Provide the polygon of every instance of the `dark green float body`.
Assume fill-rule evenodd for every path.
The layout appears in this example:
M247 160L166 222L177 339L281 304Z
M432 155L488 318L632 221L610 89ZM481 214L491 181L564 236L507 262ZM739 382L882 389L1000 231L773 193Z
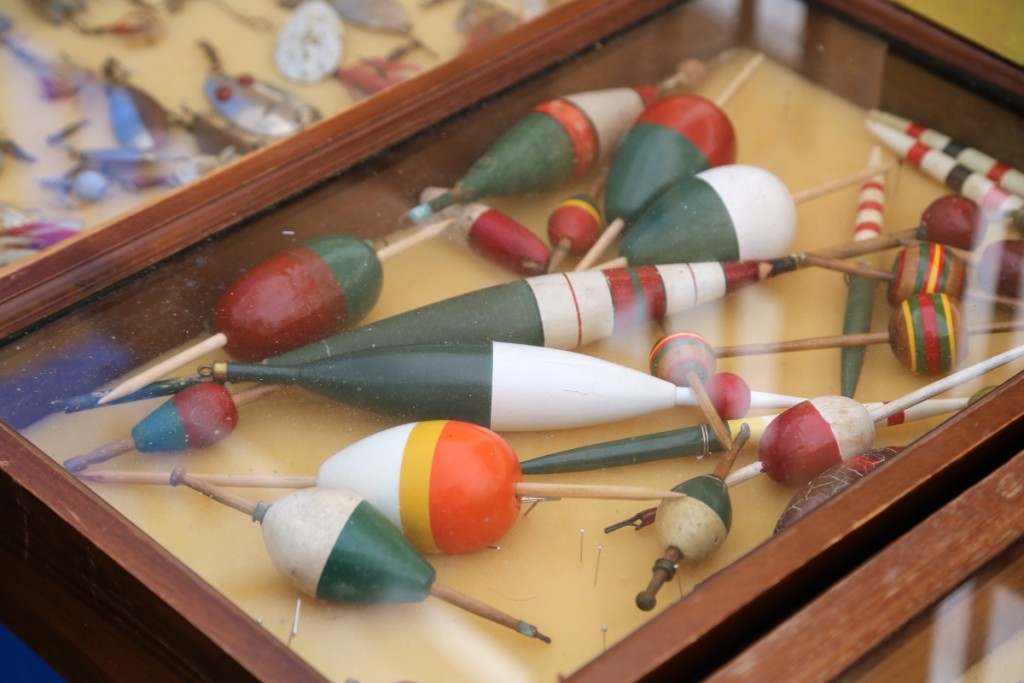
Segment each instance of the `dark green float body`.
M619 147L609 172L605 197L605 215L609 221L620 218L631 227L636 221L663 191L679 180L710 168L709 162L695 144L675 130L655 123L636 123L629 131ZM651 154L651 150L657 150L658 154Z
M366 501L362 501L356 507L337 538L326 563L316 590L316 597L330 600L367 603L403 603L424 601L428 595L436 577L436 571L424 558L386 518Z
M623 466L687 456L697 456L709 452L717 452L724 449L710 429L694 426L646 435L631 437L575 448L535 458L522 462L523 475L537 475L584 471ZM708 441L705 447L705 436Z
M848 296L844 319L843 335L862 333L870 330L876 290L878 282L874 279L858 276L850 276L848 283ZM841 349L841 395L852 398L855 393L866 354L866 346L846 347Z
M437 343L448 339L463 342L496 340L535 345L544 345L543 325L534 295L525 280L490 287L447 299L336 335L269 359L265 363L276 365L293 365L373 347Z
M216 363L213 378L225 381L253 381L294 385L347 404L410 420L453 419L489 426L491 418L493 347L491 343L460 343L456 344L428 344L398 347L366 348L301 364L283 366L275 365Z

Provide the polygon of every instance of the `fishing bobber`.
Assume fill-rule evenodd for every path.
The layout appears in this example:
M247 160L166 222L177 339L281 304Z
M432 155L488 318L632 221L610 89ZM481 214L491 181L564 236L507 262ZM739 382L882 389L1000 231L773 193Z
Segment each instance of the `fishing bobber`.
M118 385L99 400L102 405L123 396L207 353L223 347L236 357L254 361L299 347L345 329L361 319L377 301L383 284L381 260L371 245L363 240L345 235L331 235L308 240L271 257L250 269L231 284L221 297L213 313L213 325L217 332L204 340Z
M924 242L917 245L901 249L895 257L892 268L892 274L887 291L886 297L890 305L895 306L912 295L942 293L954 299L962 299L967 281L967 264L950 249L938 243Z
M593 266L599 257L618 236L629 229L650 204L667 188L676 182L706 169L736 162L736 135L731 123L723 108L763 61L763 54L758 54L746 65L714 102L695 95L681 94L663 98L645 109L630 128L618 149L608 172L604 196L604 215L610 222L598 239L576 265L576 270L585 270Z
M1011 193L983 174L974 172L958 163L956 159L917 141L912 137L880 122L868 119L867 124L869 131L885 145L916 166L929 176L971 199L979 205L984 213L1009 218L1020 229L1024 220L1024 197Z
M700 425L583 446L522 461L523 475L530 476L605 469L690 456L703 457L726 449L705 425ZM886 426L900 425L910 421L930 418L961 410L976 399L973 395L970 399L961 398L929 399L886 418ZM737 434L744 423L750 431L749 444L756 447L765 429L778 415L770 414L761 416L729 420L725 423L731 434ZM882 403L866 403L868 410L883 406Z
M944 133L891 113L872 109L868 114L869 120L876 121L895 129L950 157L971 170L984 175L1008 191L1024 197L1024 173L1007 165L976 149L960 144Z
M894 311L889 327L889 343L897 359L906 367L918 374L940 374L955 368L967 353L969 337L960 305L951 297L944 294L918 294L903 300Z
M652 265L657 263L774 258L787 253L796 233L797 217L793 196L778 177L764 169L748 165L732 164L707 170L672 184L638 217L623 239L619 249L621 257L630 265Z
M812 399L784 411L765 429L758 447L759 460L732 473L726 483L733 485L764 471L774 481L792 486L801 486L818 474L846 458L869 450L875 437L875 425L910 407L1023 356L1024 349L1022 345L962 369L895 400L870 409L848 397L825 396Z
M582 256L596 243L600 236L604 221L597 199L590 193L576 194L561 202L550 215L547 224L547 232L550 242L554 247L547 266L547 272L555 272L567 256Z
M304 594L330 601L381 604L421 602L429 596L437 597L489 620L512 629L524 636L550 642L535 626L436 583L436 571L387 519L369 503L354 493L339 489L316 487L291 493L269 505L261 503L254 505L199 481L179 468L171 474L170 483L187 485L222 503L248 514L261 525L265 546L276 569L295 588Z
M787 505L776 524L774 534L791 526L828 501L847 489L882 464L890 460L901 451L903 447L880 447L844 459L841 463L831 466L812 478L800 488Z
M1001 240L993 242L986 246L978 260L974 272L974 282L985 291L1008 297L1017 298L1024 296L1024 240Z
M632 122L654 98L656 89L649 87L589 91L547 101L537 106L502 135L470 168L450 190L409 210L403 219L415 224L453 203L473 201L493 196L525 193L553 188L590 170L599 158L616 147Z
M536 275L546 272L552 251L536 234L507 215L481 202L466 202L447 207L438 214L439 219L448 218L454 220L454 226L473 252L506 269L524 275ZM431 187L424 190L420 197L421 201L427 201L442 194L445 190Z
M683 312L742 288L797 268L797 258L788 257L771 261L682 264L534 276L449 298L315 342L266 360L266 365L294 365L368 349L407 345L499 341L570 350L606 338L619 331ZM95 393L64 401L85 408L96 407ZM155 396L148 385L125 399Z
M654 376L667 381L679 387L690 387L702 411L712 427L719 442L729 448L732 444L731 436L722 421L724 417L713 403L706 388L706 384L711 376L715 374L716 357L713 349L708 341L700 335L692 332L676 332L663 337L653 346L649 360L650 372Z
M742 428L729 452L713 473L692 478L676 486L672 490L685 494L684 498L663 501L657 508L654 522L658 541L665 553L663 557L657 559L652 569L652 577L647 587L636 596L636 604L641 610L650 611L656 606L656 593L664 583L674 577L680 562L695 562L710 556L725 542L731 528L732 516L731 499L724 480L740 448L745 444L748 434ZM621 527L621 523L610 527L605 532Z
M132 428L130 436L66 460L63 465L69 472L79 472L92 465L109 460L134 449L142 453L168 453L202 448L220 442L233 432L238 422L238 408L266 393L267 387L259 387L232 395L224 386L210 383L194 385L181 391L159 406Z
M695 391L630 368L583 354L536 346L498 342L477 342L412 345L365 349L299 365L215 363L208 374L217 382L248 381L293 384L338 401L408 420L460 419L501 431L566 429L627 419L682 405L700 405ZM749 400L759 408L786 407L803 400L795 397L752 391Z

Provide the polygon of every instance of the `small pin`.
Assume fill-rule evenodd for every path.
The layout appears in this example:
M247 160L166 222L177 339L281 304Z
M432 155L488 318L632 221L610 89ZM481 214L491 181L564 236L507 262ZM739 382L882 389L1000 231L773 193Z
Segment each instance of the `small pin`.
M608 625L601 625L602 637L602 651L607 651L607 637Z
M579 557L579 561L581 565L583 562L584 538L585 531L584 527L579 529L580 534Z
M291 648L292 639L297 635L299 627L299 623L301 607L301 597L296 599L296 603L292 626L287 643L287 647Z
M603 545L599 544L597 546L597 556L595 564L594 582L594 586L596 586L597 582L599 567Z

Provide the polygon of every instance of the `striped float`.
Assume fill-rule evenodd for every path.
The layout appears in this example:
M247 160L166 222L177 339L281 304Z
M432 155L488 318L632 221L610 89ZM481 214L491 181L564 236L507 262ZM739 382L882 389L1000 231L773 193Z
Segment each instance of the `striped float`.
M939 374L951 371L967 353L969 339L959 304L947 294L916 294L902 301L894 311L889 327L890 345L899 361L916 373L927 374Z
M904 248L899 251L892 266L893 278L887 290L887 301L893 306L916 294L943 293L954 299L962 298L966 284L967 274L967 264L946 246L932 242L925 242L914 246Z
M617 331L683 312L770 277L795 270L796 262L790 257L769 262L757 261L698 263L546 274L471 292L406 312L271 358L269 364L295 364L368 348L429 343L484 341L502 341L566 349L573 349L608 337Z
M867 126L871 133L892 150L918 167L928 175L974 201L986 212L994 212L1012 215L1017 214L1024 206L1024 198L1007 191L986 176L972 171L945 154L917 141L912 137L879 122L868 120Z
M978 150L961 144L953 140L950 136L907 119L887 112L873 110L868 113L869 118L896 129L932 148L940 151L971 170L984 175L1008 191L1024 197L1024 173L1001 162Z
M521 506L514 487L522 478L518 457L501 437L485 428L458 421L439 420L407 424L376 433L344 449L325 461L318 474L318 486L345 488L361 495L402 531L415 547L425 553L463 553L475 551L497 542L516 521Z

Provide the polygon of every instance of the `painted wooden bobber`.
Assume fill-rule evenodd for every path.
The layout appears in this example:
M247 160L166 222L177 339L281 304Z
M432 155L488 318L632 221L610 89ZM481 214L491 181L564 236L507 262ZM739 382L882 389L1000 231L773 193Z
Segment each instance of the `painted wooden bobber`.
M796 268L795 258L784 258L769 262L762 261L695 263L539 275L457 296L345 332L267 360L272 364L299 363L366 348L443 342L501 341L567 349L573 349L610 336L616 332L688 310L700 304Z
M224 386L215 384L200 384L186 388L161 405L134 426L129 437L67 460L63 464L70 472L78 472L93 464L106 461L134 449L144 453L174 452L205 447L221 441L233 432L238 422L238 414L236 402Z
M887 290L887 301L893 306L914 295L920 294L943 293L956 300L963 298L967 277L967 263L948 248L936 242L925 242L917 245L901 249L894 260L892 268L893 277Z
M735 163L737 143L734 129L726 113L712 101L694 94L677 94L658 100L644 110L629 129L615 153L608 175L604 201L604 212L608 219L622 219L628 229L664 190L682 179L713 167Z
M495 544L512 526L518 518L520 503L515 486L523 478L518 458L506 441L490 430L464 422L440 420L406 424L376 433L344 449L324 462L318 473L318 485L345 488L363 496L410 539L415 548L428 553L467 553Z
M800 488L787 505L776 524L774 534L791 526L828 501L847 489L867 474L894 457L901 451L903 447L882 447L872 449L845 459L841 463L828 468L810 480Z
M974 281L983 290L1015 298L1024 297L1024 240L999 240L991 243L984 248L974 271Z
M459 419L502 431L522 431L572 428L630 418L681 405L699 405L695 391L621 365L579 353L530 345L499 342L428 344L365 349L299 365L215 363L210 374L215 381L252 381L293 384L341 402L408 420ZM759 408L787 407L803 400L795 397L759 392L749 395Z
M939 374L951 371L968 352L969 337L960 305L955 299L945 294L934 294L918 294L905 299L894 309L889 328L890 347L899 361L914 372L922 374Z
M227 337L226 349L241 359L257 360L297 348L347 328L362 318L376 302L382 287L382 269L375 250L365 241L347 235L333 235L306 241L253 267L231 285L221 298L214 312L214 326Z
M509 129L482 155L450 190L409 210L405 216L406 221L416 223L454 203L471 201L493 196L525 193L553 188L588 171L599 159L617 146L628 128L654 97L654 88L640 87L589 91L547 101L538 105Z
M774 174L754 166L734 164L711 169L681 180L667 188L637 219L620 244L620 253L630 265L648 265L657 263L774 258L788 252L796 231L796 209L791 193Z
M551 250L536 234L507 215L481 202L466 202L447 207L438 214L438 218L453 218L455 228L472 251L505 269L524 275L537 275L545 272L551 256ZM444 190L440 188L426 188L421 195L421 201L427 201L442 194Z
M604 222L603 216L597 200L591 193L581 193L570 197L562 201L549 216L547 224L547 232L550 243L554 246L547 270L553 273L567 256L583 256L599 239Z
M329 601L381 604L422 602L429 596L436 597L530 638L551 642L535 626L470 597L439 585L436 581L436 571L391 522L360 496L342 489L319 487L305 489L289 494L269 505L261 503L254 505L196 481L180 468L171 473L171 485L185 484L225 504L250 514L253 520L260 522L265 545L274 567L295 588L304 594Z

